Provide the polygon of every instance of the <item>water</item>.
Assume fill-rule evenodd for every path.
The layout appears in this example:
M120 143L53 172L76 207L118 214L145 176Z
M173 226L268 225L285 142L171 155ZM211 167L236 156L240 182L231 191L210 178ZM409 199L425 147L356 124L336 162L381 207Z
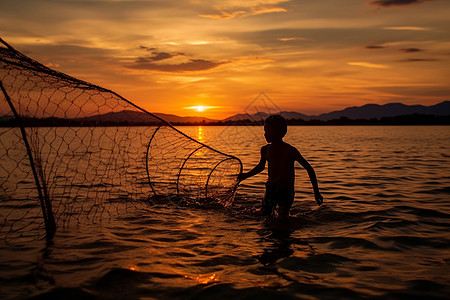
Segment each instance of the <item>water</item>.
M264 192L265 173L244 181L239 188L233 206L227 209L197 205L177 205L163 201L145 205L139 210L120 214L101 223L84 225L64 231L59 230L49 246L42 240L11 244L0 243L0 298L5 299L19 299L37 296L42 298L123 299L247 298L358 299L396 299L413 297L427 299L446 299L450 293L450 203L450 127L358 127L289 127L286 141L297 147L315 169L325 202L320 208L316 206L307 173L299 167L296 171L296 198L291 212L294 231L289 235L274 232L272 223L261 218L256 211ZM261 127L203 127L181 127L186 133L222 151L241 157L246 172L259 161L259 149L264 143Z

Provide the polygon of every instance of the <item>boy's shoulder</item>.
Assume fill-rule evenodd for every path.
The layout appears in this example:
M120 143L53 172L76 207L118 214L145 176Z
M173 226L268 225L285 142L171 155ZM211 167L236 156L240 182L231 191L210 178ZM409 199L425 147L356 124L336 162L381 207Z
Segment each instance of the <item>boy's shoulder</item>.
M283 141L282 145L284 146L280 149L279 147L277 151L287 151L290 153L295 153L299 152L297 148L291 145L290 144ZM266 151L272 151L269 149L272 149L273 145L269 143L261 147L261 152L266 153L268 152ZM283 149L285 150L280 150Z
M292 151L298 151L297 148L288 143L284 142L283 142L285 145L285 147Z

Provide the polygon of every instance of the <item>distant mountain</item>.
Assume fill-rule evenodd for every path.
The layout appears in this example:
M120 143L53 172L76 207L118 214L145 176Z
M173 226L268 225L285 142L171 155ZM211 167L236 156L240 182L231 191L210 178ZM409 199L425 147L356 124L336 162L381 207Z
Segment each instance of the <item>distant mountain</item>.
M350 119L367 119L389 117L393 117L403 115L420 114L441 116L450 115L450 101L445 101L438 104L430 106L416 105L407 105L400 103L392 103L383 105L373 104L369 104L359 107L351 107L341 110L310 117L310 119L316 119L324 121L346 117Z
M311 116L296 112L291 112L283 111L279 113L287 119L302 119L306 121L315 119L317 120L326 121L345 117L351 119L371 119L375 118L379 119L385 117L392 117L404 115L419 114L427 115L444 116L450 115L450 101L445 101L438 104L430 106L416 105L407 105L400 103L392 103L383 105L373 104L368 104L358 107L350 107L343 110ZM237 121L248 120L259 121L264 119L270 114L261 112L252 115L246 114L238 114L227 118L222 121Z
M416 105L407 105L400 103L392 103L383 105L373 104L368 104L358 107L351 107L338 111L316 115L309 116L301 113L289 111L282 111L280 114L287 119L301 119L305 121L317 120L322 121L337 120L343 117L351 120L362 119L368 120L373 119L380 119L386 117L396 117L416 114L423 115L428 115L440 117L450 116L450 101L445 101L438 104L430 106ZM68 121L80 122L87 126L90 123L119 123L132 124L159 123L160 120L146 113L140 111L122 110L124 111L114 112L69 120L54 118L51 120L47 120L48 124L62 124ZM171 123L193 123L197 124L202 123L212 123L220 121L196 116L182 117L171 114L157 113L152 113L162 119ZM269 116L269 113L259 112L253 115L247 114L237 114L222 120L220 122L233 122L239 124L239 121L247 121L260 122ZM5 126L15 120L14 116L8 115L0 115L0 125ZM33 124L33 126L39 123Z
M221 121L227 122L225 121L240 121L245 120L258 121L265 120L270 114L263 112L258 112L258 113L251 115L247 113L248 114L238 114L227 118ZM282 111L280 114L285 118L288 119L309 119L310 117L306 115L301 113L295 112Z
M138 111L123 110L118 112L112 112L104 114L96 115L88 117L75 119L76 121L83 122L101 122L108 123L113 122L122 123L126 122L131 123L147 123L149 122L158 123L161 121L144 112ZM215 122L216 120L211 119L203 117L182 117L171 114L157 113L153 113L158 117L162 118L162 119L171 123L188 123Z
M269 113L259 112L258 113L251 115L247 113L243 114L237 114L222 120L223 121L225 122L230 121L238 121L247 120L258 121L263 120L269 116Z
M305 119L310 118L306 115L301 113L295 112L282 111L281 114L284 118L289 119Z
M199 123L203 122L207 123L212 122L217 122L218 120L202 117L194 116L182 117L175 115L171 114L157 113L153 113L157 116L171 123Z

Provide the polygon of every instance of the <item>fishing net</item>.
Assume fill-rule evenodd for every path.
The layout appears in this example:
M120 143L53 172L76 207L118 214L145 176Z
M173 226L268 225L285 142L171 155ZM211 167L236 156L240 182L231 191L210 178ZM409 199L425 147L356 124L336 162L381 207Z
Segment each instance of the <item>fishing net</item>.
M42 236L44 226L48 237L52 236L56 228L87 223L95 223L129 208L135 208L145 204L151 197L171 201L182 198L187 201L199 201L204 198L227 207L232 202L237 183L237 174L241 172L242 165L239 159L218 151L187 136L157 116L142 109L114 92L55 71L31 59L17 51L0 39L0 218L0 232L2 236Z

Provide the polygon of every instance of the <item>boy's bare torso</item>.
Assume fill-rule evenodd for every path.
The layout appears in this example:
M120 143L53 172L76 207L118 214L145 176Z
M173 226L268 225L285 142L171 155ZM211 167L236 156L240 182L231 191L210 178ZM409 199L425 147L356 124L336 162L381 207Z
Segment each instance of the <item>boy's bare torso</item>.
M319 191L317 180L314 169L302 156L296 148L284 142L283 139L287 131L287 124L285 119L279 115L271 115L265 120L264 127L264 136L268 144L261 148L261 158L258 164L251 170L245 173L240 173L237 178L238 182L262 172L265 168L266 162L268 162L268 174L267 187L272 187L276 189L289 189L293 192L295 177L295 172L294 165L297 161L308 173L314 192L315 199L318 205L323 204L323 198ZM290 205L281 205L279 201L279 214L283 216L288 216ZM263 209L265 206L265 201L263 201ZM274 207L269 207L270 211ZM265 190L267 195L268 189Z
M262 154L268 162L268 179L267 184L274 187L279 189L288 188L294 187L295 176L294 165L298 154L298 150L292 146L284 142L274 144L274 143L263 146L261 150Z

